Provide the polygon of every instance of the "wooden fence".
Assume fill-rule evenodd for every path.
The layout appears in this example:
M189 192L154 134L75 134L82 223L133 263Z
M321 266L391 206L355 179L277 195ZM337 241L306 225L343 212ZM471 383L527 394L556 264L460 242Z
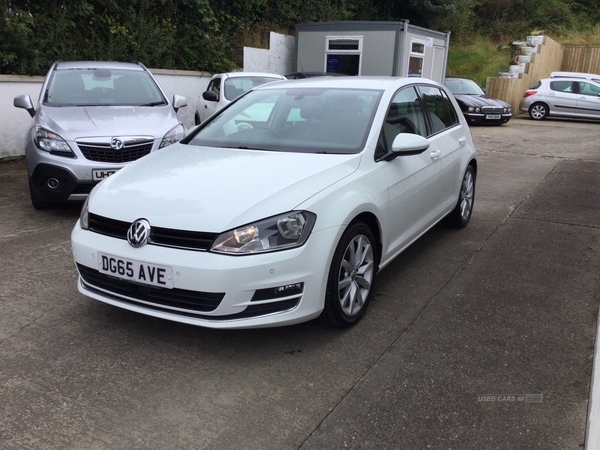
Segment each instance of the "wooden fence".
M591 73L600 74L600 47L569 46L571 47L564 47L563 54L562 66L561 70L565 71Z
M564 50L562 46L548 36L544 36L543 43L537 46L537 52L531 55L531 62L526 63L524 73L520 73L518 78L491 77L487 78L486 87L486 93L491 97L502 99L511 105L513 110L513 115L519 114L519 104L524 92L533 85L540 79L549 77L551 71L568 70L572 70L563 66L563 56Z

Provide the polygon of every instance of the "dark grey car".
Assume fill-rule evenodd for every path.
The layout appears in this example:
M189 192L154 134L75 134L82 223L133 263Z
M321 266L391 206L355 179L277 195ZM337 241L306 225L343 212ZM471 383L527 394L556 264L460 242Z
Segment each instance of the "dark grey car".
M85 199L95 184L135 160L178 141L185 135L185 129L177 117L176 111L187 104L185 97L175 95L171 104L151 73L141 63L95 62L57 62L52 65L43 83L38 103L35 109L29 95L22 95L14 98L14 106L26 109L33 119L31 126L26 135L25 153L29 176L29 182L32 205L38 210L53 204Z

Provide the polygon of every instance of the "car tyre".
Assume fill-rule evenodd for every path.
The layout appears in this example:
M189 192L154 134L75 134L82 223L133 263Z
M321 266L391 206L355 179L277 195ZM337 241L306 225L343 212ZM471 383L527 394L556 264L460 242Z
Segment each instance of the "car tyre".
M342 236L336 248L328 275L324 309L320 317L321 321L328 325L341 328L349 327L357 323L364 315L373 294L374 281L377 268L377 248L375 239L371 228L362 222L355 222L349 226Z
M549 113L549 109L547 105L543 103L535 103L529 107L529 115L531 119L536 120L541 120L545 119L548 115Z
M446 225L457 228L465 228L471 217L474 205L475 191L475 180L476 180L474 168L470 165L469 165L463 177L459 197L456 205L452 212L445 217L444 222Z
M44 201L40 200L36 193L35 192L32 185L31 180L29 180L29 187L31 202L35 210L43 210L48 209L51 205L51 203Z

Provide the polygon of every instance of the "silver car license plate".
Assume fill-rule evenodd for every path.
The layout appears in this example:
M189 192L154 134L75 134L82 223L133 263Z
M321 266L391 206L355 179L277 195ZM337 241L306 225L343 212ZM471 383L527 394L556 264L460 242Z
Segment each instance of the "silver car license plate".
M118 257L107 254L98 253L98 270L102 273L135 282L169 289L173 288L173 267L152 264Z
M94 181L100 181L106 178L107 178L117 172L120 169L93 169L92 173L92 177Z

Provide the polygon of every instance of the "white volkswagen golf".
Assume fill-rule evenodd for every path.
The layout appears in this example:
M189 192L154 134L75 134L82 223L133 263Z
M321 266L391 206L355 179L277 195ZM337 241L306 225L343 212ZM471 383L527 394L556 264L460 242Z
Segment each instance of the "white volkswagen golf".
M102 182L92 191L72 232L72 248L79 276L78 288L83 294L115 306L161 318L213 328L246 328L289 325L317 318L339 328L354 325L364 314L372 296L377 272L441 219L455 227L466 227L472 214L478 163L470 131L456 103L445 87L428 79L408 78L337 77L288 81L265 85L245 94L165 152L152 153Z

